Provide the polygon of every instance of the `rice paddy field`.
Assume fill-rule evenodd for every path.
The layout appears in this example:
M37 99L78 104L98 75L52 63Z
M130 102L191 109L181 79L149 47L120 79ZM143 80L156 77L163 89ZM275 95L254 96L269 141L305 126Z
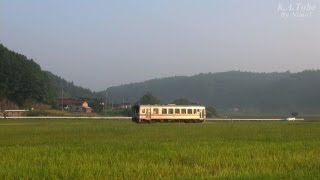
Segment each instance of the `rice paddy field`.
M65 120L35 120L25 119L11 120L0 120L0 179L320 179L320 122L217 122L197 124L188 123L136 124L126 120L88 120L83 119Z

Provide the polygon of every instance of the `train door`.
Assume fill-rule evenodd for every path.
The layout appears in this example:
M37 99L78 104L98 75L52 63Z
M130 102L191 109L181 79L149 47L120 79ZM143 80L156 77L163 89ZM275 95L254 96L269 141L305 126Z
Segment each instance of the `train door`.
M146 110L146 120L151 120L151 110L152 109L148 108Z
M205 113L204 109L201 109L200 112L200 117L201 119L205 118Z

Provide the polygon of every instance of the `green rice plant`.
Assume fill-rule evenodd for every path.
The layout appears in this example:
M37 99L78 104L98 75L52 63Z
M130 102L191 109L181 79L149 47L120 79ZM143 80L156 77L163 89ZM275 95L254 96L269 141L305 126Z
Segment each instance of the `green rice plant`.
M320 122L221 122L197 124L184 123L178 124L172 123L138 124L125 120L86 120L82 119L68 120L30 120L26 119L16 120L0 120L0 179L7 179L320 179Z

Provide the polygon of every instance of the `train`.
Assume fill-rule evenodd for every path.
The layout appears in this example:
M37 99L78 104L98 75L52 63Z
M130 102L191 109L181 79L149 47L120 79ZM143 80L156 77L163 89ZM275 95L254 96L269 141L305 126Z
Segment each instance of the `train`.
M206 110L204 106L196 105L181 105L170 104L166 105L135 105L133 106L133 110L132 121L138 123L142 123L165 122L194 122L194 123L198 122L200 123L205 121L206 117Z

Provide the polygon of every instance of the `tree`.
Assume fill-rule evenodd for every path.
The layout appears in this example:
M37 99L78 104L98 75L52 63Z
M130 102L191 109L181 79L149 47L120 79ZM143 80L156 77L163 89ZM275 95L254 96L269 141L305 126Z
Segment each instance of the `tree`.
M292 117L296 117L295 118L298 116L298 112L293 112L291 113Z
M188 99L180 98L181 99L177 99L172 102L172 104L181 105L190 105L191 104L189 100Z
M149 105L147 104L151 105L160 104L160 100L152 95L149 91L148 93L147 93L143 96L141 98L139 102L140 104Z
M213 107L206 107L206 117L209 118L215 117L219 117L219 116L215 108Z
M103 106L105 106L101 103L104 102L100 99L95 99L88 105L95 111L93 112L100 113L103 111Z

